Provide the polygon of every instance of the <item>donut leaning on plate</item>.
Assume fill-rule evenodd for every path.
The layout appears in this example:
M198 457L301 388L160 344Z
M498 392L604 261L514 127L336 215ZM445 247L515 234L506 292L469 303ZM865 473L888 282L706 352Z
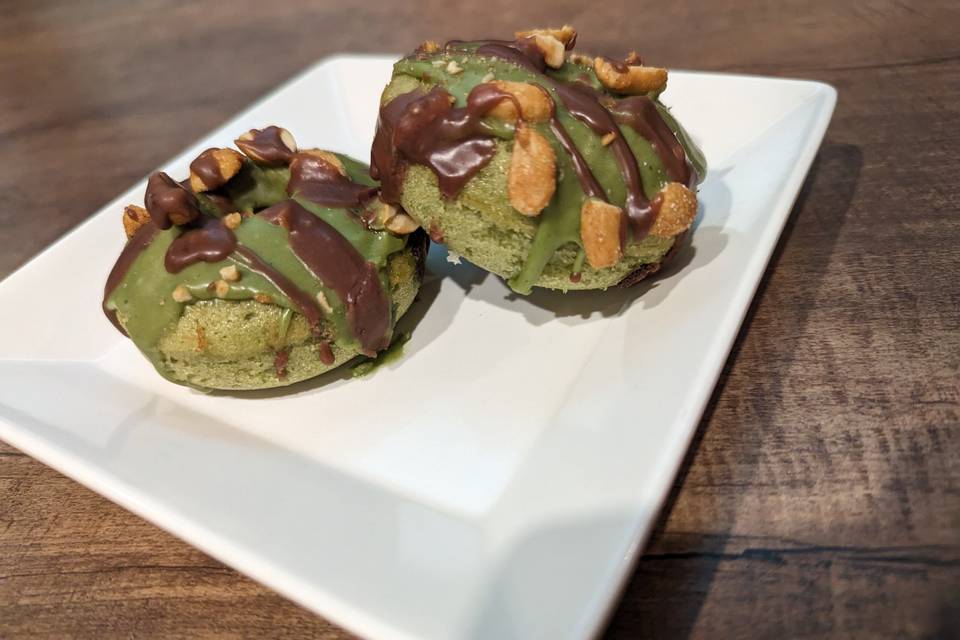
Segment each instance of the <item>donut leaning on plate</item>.
M128 241L107 279L102 306L109 319L134 342L161 375L172 381L202 389L260 389L286 385L324 373L361 354L370 357L389 346L397 319L411 306L422 281L427 244L426 236L406 214L381 200L377 183L369 178L367 167L345 156L318 149L299 149L289 131L273 126L243 134L235 142L238 149L208 148L190 164L190 177L180 183L161 171L149 176L143 207L127 206L122 220Z
M382 199L402 208L440 244L505 279L514 290L525 295L535 286L557 289L597 289L632 283L657 270L690 228L697 211L696 186L706 173L704 156L658 98L668 82L666 69L644 65L635 53L621 60L575 54L576 31L568 27L517 32L513 40L427 42L394 65L392 79L383 93L371 161L372 174L382 181Z

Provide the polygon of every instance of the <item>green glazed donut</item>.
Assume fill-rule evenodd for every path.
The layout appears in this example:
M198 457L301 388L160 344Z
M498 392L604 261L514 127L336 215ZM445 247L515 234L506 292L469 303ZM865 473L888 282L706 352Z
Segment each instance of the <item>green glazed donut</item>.
M442 46L429 41L394 65L392 80L383 92L370 172L382 182L382 199L403 209L437 242L481 267L504 278L517 293L526 294L535 286L557 289L600 289L634 282L657 270L688 231L698 210L695 189L707 170L703 156L658 98L666 84L667 71L643 65L634 53L621 61L572 54L576 31L568 27L518 32L514 41L452 41Z
M144 207L127 206L123 219L128 241L107 279L102 307L110 320L131 339L165 379L200 389L250 390L288 385L327 372L361 354L370 357L389 346L397 319L411 306L422 281L428 239L403 212L382 202L365 166L345 156L316 149L298 150L290 133L276 126L246 133L235 142L243 153L230 149L208 149L190 164L190 179L178 183L162 172L149 177Z

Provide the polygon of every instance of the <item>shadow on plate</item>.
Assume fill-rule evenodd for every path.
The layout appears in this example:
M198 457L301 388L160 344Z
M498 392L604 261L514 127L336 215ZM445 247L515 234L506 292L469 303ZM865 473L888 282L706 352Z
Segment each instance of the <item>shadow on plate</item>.
M781 312L779 319L790 322L788 336L780 329L755 334L752 340L764 343L752 351L767 354L794 351L777 346L804 332L809 314L850 209L864 160L859 146L826 143L819 152L795 204L700 423L649 540L646 551L638 563L606 630L605 638L683 638L690 637L723 557L739 502L746 491L729 492L719 488L710 492L711 482L725 482L731 486L749 486L757 472L765 439L781 429L770 410L758 411L758 425L741 424L734 409L725 408L721 398L759 307L765 301L771 278L783 260L786 246L802 252L807 244L817 256L808 262L814 269L804 280L804 290L790 292L792 316ZM694 509L712 522L709 531L671 531L667 521L680 501L689 502L681 512ZM775 402L782 396L780 376L773 378L764 387L751 390ZM715 429L728 431L713 443L706 428L717 414ZM689 476L698 488L696 497L680 497ZM738 459L731 478L710 470L728 468L731 455ZM728 432L732 429L753 430L766 436L740 437ZM724 443L753 444L732 453ZM790 356L778 365L783 371L790 368ZM712 505L705 496L714 496Z

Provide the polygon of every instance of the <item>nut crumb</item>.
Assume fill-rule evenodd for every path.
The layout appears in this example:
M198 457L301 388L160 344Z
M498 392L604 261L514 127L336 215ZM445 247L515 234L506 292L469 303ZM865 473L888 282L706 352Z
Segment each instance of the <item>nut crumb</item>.
M446 69L447 73L454 75L461 73L464 69L454 60L452 60L447 64Z
M333 310L326 297L322 291L316 294L316 298L317 302L320 307L325 313L329 315L333 313Z
M150 222L150 217L145 208L134 205L129 205L124 208L122 221L125 233L128 239L132 238L141 227Z
M189 290L183 285L179 285L172 291L172 297L174 301L182 303L190 301L193 297Z
M228 294L230 290L230 284L223 279L215 281L214 285L214 289L215 293L218 298L225 298Z
M448 250L446 258L446 262L456 265L461 265L461 256L453 251Z
M220 269L219 273L222 279L228 282L237 282L240 278L240 273L236 265L230 265Z
M483 76L481 80L482 83L487 83L492 81L495 79L495 75L491 72L489 72Z
M601 142L603 146L607 146L612 143L616 136L614 132L610 131L601 138Z
M273 299L270 295L261 293L254 294L254 300L259 303L265 304L269 304L273 303Z
M234 230L239 227L242 221L243 217L240 213L236 212L227 214L223 219L225 225L229 229Z
M439 68L444 66L448 63L444 60L440 59L436 60L433 60L431 63L432 66Z

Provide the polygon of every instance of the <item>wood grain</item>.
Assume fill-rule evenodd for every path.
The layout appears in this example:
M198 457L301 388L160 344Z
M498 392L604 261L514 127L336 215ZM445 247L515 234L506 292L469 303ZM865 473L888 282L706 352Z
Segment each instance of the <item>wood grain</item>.
M831 82L840 92L836 114L659 523L607 631L607 637L960 637L960 239L960 82L960 7L954 2L717 2L592 3L495 0L465 6L430 0L416 6L367 4L150 1L138 3L100 0L86 3L0 2L0 275L6 275L141 176L284 79L322 56L342 51L403 51L430 37L503 35L517 27L570 21L582 31L581 48L612 55L637 47L649 61L666 66L804 77ZM0 443L0 637L350 637L344 633L7 446Z

